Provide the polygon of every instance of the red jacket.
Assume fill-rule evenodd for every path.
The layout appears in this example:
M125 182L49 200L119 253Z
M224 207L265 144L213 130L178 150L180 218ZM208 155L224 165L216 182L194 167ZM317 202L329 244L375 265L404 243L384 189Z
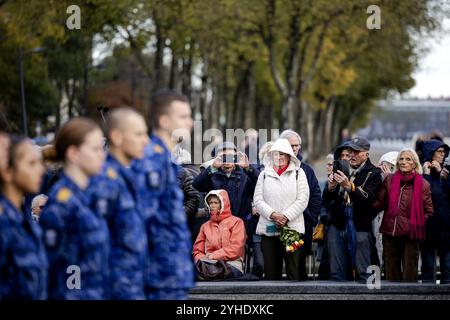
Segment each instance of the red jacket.
M231 214L230 205L228 194L225 190L212 190L206 197L213 194L219 197L221 204L221 208L220 212L211 212L211 216L210 220L202 225L198 236L194 244L193 251L193 257L195 261L205 258L206 254L210 254L210 259L219 260L232 261L244 258L245 244L247 237L243 220Z
M398 237L405 236L409 237L411 209L413 186L412 180L411 182L401 186L401 192L398 205L399 205L398 213L395 218L388 218L386 214L383 217L382 223L380 227L380 233ZM387 176L382 185L377 199L373 205L374 209L383 210L387 213L388 212L389 198L389 193L392 185L393 173L392 175ZM423 201L425 221L433 215L433 208L430 189L430 185L424 178L423 183Z

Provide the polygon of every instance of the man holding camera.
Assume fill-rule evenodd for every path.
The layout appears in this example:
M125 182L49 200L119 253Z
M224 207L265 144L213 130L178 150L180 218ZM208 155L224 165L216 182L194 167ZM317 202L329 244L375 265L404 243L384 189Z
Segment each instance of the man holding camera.
M250 165L247 157L244 153L238 152L234 143L228 141L219 145L216 151L216 157L211 165L194 179L193 185L199 192L208 192L212 190L223 189L228 192L231 204L231 208L232 214L241 218L245 221L250 220L252 215L252 204L253 194L260 171L254 165Z
M344 173L336 163L333 174L329 177L328 182L323 194L323 204L329 208L330 215L327 245L330 263L330 279L339 281L346 280L352 280L350 259L345 232L347 221L345 210L347 205L353 205L353 220L356 230L356 236L357 240L355 262L355 280L364 280L368 279L367 267L371 265L371 254L373 245L372 222L377 213L371 206L375 200L382 182L381 171L371 163L369 156L370 144L368 140L363 137L356 137L348 142L350 172Z

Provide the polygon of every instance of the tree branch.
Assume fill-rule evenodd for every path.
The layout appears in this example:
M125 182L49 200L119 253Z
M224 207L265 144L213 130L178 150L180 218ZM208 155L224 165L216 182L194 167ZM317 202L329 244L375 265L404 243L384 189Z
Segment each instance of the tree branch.
M151 69L145 61L144 57L143 57L141 49L128 29L129 28L123 28L126 33L126 37L116 26L112 26L115 31L121 35L123 39L128 41L130 43L130 47L132 50L139 64L148 77L152 77L153 73Z
M271 72L276 86L283 96L286 96L288 93L286 85L283 81L279 72L276 65L276 52L274 46L275 39L273 32L274 23L275 15L275 0L267 0L266 10L266 14L268 23L268 37L266 45L267 45L269 51L270 65Z
M291 93L297 78L297 74L299 66L298 60L299 42L301 37L299 29L300 19L300 7L298 4L292 15L290 25L289 48L289 54L287 63L286 68L286 82L289 94Z

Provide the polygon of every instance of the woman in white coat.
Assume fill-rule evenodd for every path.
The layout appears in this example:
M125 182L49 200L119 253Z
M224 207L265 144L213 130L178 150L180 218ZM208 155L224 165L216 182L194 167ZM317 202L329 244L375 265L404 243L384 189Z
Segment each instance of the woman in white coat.
M298 268L300 248L294 252L286 253L285 248L280 239L280 231L286 225L302 234L305 232L303 212L307 207L309 199L309 189L305 173L300 167L300 162L294 154L290 144L287 139L278 139L272 146L266 161L264 170L259 176L254 195L254 204L260 215L256 233L262 236L262 249L264 258L265 274L265 280L281 280L283 260L284 258L288 280L299 280Z

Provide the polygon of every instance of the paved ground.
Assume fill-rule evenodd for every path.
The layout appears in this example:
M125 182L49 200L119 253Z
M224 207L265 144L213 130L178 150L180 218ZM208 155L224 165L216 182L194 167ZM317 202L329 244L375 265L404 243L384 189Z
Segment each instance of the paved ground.
M381 289L369 289L366 284L350 282L310 281L303 282L287 281L252 281L246 282L242 281L198 282L196 287L190 293L190 299L239 300L339 300L368 300L442 300L440 299L450 300L450 285L417 284L397 283L381 281Z

